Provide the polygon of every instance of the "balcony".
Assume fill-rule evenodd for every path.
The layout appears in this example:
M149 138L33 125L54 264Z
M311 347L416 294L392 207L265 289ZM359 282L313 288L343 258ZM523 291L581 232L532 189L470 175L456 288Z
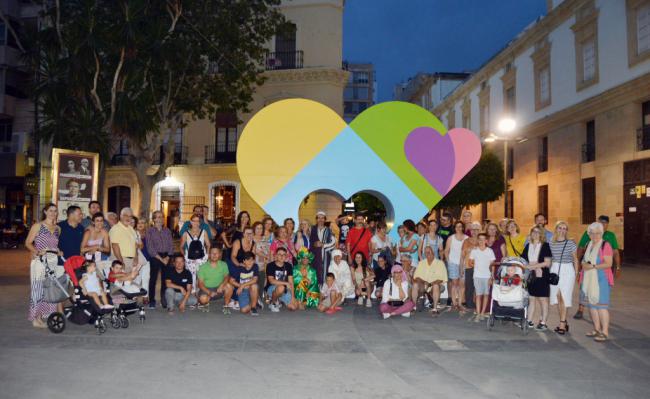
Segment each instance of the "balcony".
M587 163L595 161L595 145L593 144L588 144L586 143L582 145L582 163Z
M220 146L211 145L205 146L205 158L204 160L205 164L236 163L236 144L233 149L232 146L226 148L225 144Z
M647 125L637 130L637 149L638 151L642 151L650 149L650 125Z
M267 53L265 61L265 70L278 70L299 69L303 69L303 53L302 49L297 51L283 52L271 52Z
M176 145L174 149L173 160L172 165L180 165L187 164L188 147L184 146ZM154 155L152 165L159 165L165 160L165 156L164 145L161 145L158 151Z

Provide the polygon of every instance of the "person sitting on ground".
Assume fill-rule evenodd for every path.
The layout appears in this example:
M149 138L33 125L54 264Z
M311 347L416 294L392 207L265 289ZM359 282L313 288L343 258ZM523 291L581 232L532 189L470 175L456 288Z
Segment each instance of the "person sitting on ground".
M268 283L266 288L267 294L270 299L269 309L273 312L279 312L280 308L280 302L286 305L288 309L292 311L297 309L298 305L294 297L294 285L293 268L291 264L285 261L288 255L287 250L283 247L278 247L275 253L275 261L269 264L266 271Z
M180 312L185 312L186 306L194 307L197 302L196 296L191 295L192 289L192 274L185 267L185 260L182 254L176 254L173 258L173 269L168 272L165 277L166 287L165 294L168 313L174 315L174 308L177 304Z
M209 260L200 266L197 274L198 290L198 300L201 305L209 305L213 301L224 298L224 303L223 310L224 314L229 314L230 310L228 306L233 294L233 288L230 283L229 272L227 264L222 259L222 249L217 247L211 247L209 254Z
M115 307L110 304L103 286L103 282L98 278L96 265L94 261L87 261L82 265L84 272L79 283L84 294L92 299L97 306L101 309L112 309Z
M481 232L478 236L478 247L471 250L469 258L473 265L474 270L473 277L474 287L476 294L476 312L475 323L483 320L487 317L486 313L488 305L488 300L490 293L490 287L493 281L493 263L496 259L494 253L491 248L487 247L487 235Z
M425 257L419 263L413 276L412 297L417 307L417 299L423 292L428 294L431 289L432 301L432 308L431 313L435 316L439 315L438 305L441 293L441 288L444 283L448 281L446 268L444 262L436 258L432 246L425 246L424 251Z
M113 284L113 294L116 291L122 291L130 294L143 292L142 287L135 281L138 277L140 265L133 269L128 274L125 270L124 264L118 260L114 260L111 265L111 269L108 278L109 283Z
M373 271L375 278L375 295L381 302L383 290L383 286L390 277L390 272L392 265L389 265L385 255L384 254L380 254L377 260L377 267L374 268Z
M347 262L343 258L342 250L336 249L332 251L332 260L327 271L334 274L338 289L345 299L354 295L354 284L353 286L350 267Z
M387 319L392 316L401 315L404 317L410 317L410 312L414 309L415 305L408 295L408 283L405 271L400 265L394 265L391 270L392 277L384 283L381 303L379 309L384 319Z
M259 294L257 280L259 277L259 271L258 267L255 263L255 256L253 252L246 252L243 256L243 266L234 266L231 274L230 283L236 290L239 300L240 313L249 313L253 316L258 316L257 303Z
M310 265L314 258L314 254L310 252L307 248L301 248L296 257L297 264L293 269L293 277L295 297L299 309L303 310L307 307L318 307L320 296L316 270Z
M357 304L362 306L365 298L366 302L366 307L370 308L372 306L371 297L374 286L374 274L372 270L368 265L365 257L362 252L357 252L354 258L354 262L351 268L353 279L355 294L358 299Z
M335 277L333 273L327 273L326 277L326 281L321 290L321 300L318 309L320 312L324 312L328 314L332 314L342 309L339 305L343 300L343 296L338 290L336 284Z

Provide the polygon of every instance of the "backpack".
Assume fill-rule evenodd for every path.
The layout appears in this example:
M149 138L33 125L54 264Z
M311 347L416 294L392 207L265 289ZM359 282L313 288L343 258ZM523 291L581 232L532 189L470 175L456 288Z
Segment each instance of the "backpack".
M201 230L198 238L194 239L188 230L188 234L190 237L191 241L188 246L187 255L188 259L192 260L201 259L205 256L205 252L203 244L200 240L201 235L203 234L203 230Z

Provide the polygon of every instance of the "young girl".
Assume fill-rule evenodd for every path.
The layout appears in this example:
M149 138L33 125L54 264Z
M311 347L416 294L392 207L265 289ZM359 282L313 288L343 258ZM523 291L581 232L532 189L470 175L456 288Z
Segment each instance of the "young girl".
M353 264L351 268L355 292L358 299L357 305L363 305L364 298L366 301L366 307L371 307L372 303L370 297L373 291L374 285L373 283L374 279L374 274L372 270L368 265L365 257L362 252L357 252L353 260Z
M86 261L82 267L85 270L80 281L80 285L84 294L92 298L96 305L103 309L112 309L115 307L109 303L107 296L102 283L97 275L96 265L94 261Z

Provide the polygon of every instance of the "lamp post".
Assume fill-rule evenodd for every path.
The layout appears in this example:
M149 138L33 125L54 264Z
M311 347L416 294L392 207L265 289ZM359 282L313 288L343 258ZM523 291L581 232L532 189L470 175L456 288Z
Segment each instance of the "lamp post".
M493 133L486 137L484 141L490 143L499 140L503 141L504 145L504 154L503 158L504 162L504 217L507 217L508 203L508 142L511 140L516 140L516 138L508 136L516 129L516 121L510 117L504 117L497 123L497 130L501 135L497 135Z

